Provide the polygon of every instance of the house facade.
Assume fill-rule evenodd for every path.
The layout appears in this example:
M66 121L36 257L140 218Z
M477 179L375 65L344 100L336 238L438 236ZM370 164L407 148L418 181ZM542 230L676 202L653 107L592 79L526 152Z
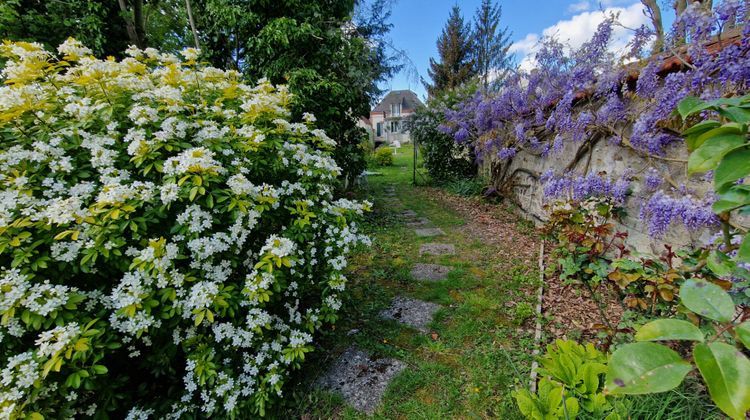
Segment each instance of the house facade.
M411 139L405 121L418 107L423 105L414 91L406 90L395 90L388 93L375 108L371 111L369 121L370 129L373 134L373 139L376 144L393 144L397 142L401 144L410 143Z

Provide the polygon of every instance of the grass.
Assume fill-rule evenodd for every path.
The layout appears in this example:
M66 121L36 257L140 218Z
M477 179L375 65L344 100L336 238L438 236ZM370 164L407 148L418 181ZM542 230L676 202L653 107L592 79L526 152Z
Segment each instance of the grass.
M320 346L298 378L300 391L289 399L288 406L278 417L359 419L364 417L345 405L338 396L318 391L309 391L309 385L341 351L354 344L381 357L393 357L406 362L408 366L391 384L375 417L412 419L437 418L520 418L510 393L518 383L527 381L533 341L531 333L518 328L518 317L527 315L504 303L512 301L523 309L534 306L533 297L518 293L521 288L534 287L538 277L535 267L511 259L491 247L464 235L461 228L466 222L461 216L428 199L429 190L412 186L412 149L407 146L398 151L393 166L372 169L382 175L369 177L365 189L376 198L376 209L367 222L366 229L373 239L373 246L355 255L350 261L349 294L336 327L323 335ZM380 319L378 314L398 294L441 304L443 308L437 313L431 327L434 334L423 334L397 323ZM420 239L396 217L397 213L410 208L445 231L446 236L435 239ZM410 277L410 269L416 262L437 263L453 267L446 281L421 284ZM456 244L457 256L419 257L419 244L432 241ZM393 185L403 206L389 207L381 198L387 184ZM503 266L505 270L488 269Z
M695 379L687 379L684 383L674 390L658 394L634 396L628 398L629 414L633 420L643 419L678 420L691 420L695 419L708 420L716 420L727 418L718 411L706 394L705 390L700 388L699 382Z
M375 197L375 210L364 227L373 240L372 247L360 251L350 260L348 294L335 328L323 332L316 350L292 380L296 383L287 388L297 390L286 398L286 405L275 414L277 418L327 419L358 419L366 417L347 406L339 396L314 389L311 384L339 354L353 344L380 357L391 357L404 361L408 366L390 385L374 419L521 418L511 394L515 386L527 386L534 332L520 326L534 316L535 294L523 292L538 287L538 272L534 262L526 262L461 232L466 220L428 197L430 189L412 186L412 149L407 146L397 152L393 166L373 168L379 175L370 177L362 189L361 198ZM668 393L630 397L623 401L630 407L630 419L686 420L722 418L698 384L690 382ZM423 334L395 322L382 320L378 315L397 294L442 304L431 326L432 334ZM445 231L446 236L435 239L420 239L398 219L397 213L410 208ZM417 262L437 263L453 267L446 281L434 283L419 283L410 277L410 268ZM418 257L419 244L431 241L456 244L457 256ZM394 185L401 205L388 205L382 199L386 185ZM515 226L521 232L533 234L533 224L520 218Z

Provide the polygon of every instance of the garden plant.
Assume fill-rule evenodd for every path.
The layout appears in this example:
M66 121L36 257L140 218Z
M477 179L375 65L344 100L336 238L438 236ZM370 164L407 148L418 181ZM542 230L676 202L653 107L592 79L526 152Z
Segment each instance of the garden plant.
M123 418L262 415L278 397L288 376L313 348L314 335L322 326L335 321L347 280L342 273L349 250L368 239L358 231L357 220L371 204L332 197L340 171L330 154L336 143L315 125L315 116L306 113L301 122L290 121L288 89L261 80L256 86L243 83L237 73L200 64L198 50L186 49L179 56L131 47L122 61L95 59L88 48L70 38L54 54L31 42L5 42L0 49L6 60L0 91L0 176L2 203L0 226L2 381L0 411L2 418Z

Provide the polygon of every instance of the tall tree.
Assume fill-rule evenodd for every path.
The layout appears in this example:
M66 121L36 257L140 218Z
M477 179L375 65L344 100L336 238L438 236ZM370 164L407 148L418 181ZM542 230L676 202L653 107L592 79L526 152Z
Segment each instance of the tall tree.
M644 6L644 14L651 20L656 39L654 41L652 52L654 54L662 52L664 48L664 27L661 9L656 0L641 0L641 2Z
M455 5L452 9L448 20L437 42L438 52L440 61L431 58L428 72L433 84L424 83L429 95L432 97L443 91L456 88L467 82L476 75L473 57L473 44L471 38L471 29L469 25L465 24L458 5Z
M482 86L485 92L489 89L491 81L501 82L513 68L513 56L508 53L512 44L511 39L512 34L507 27L501 28L502 7L498 4L493 4L492 0L482 0L481 6L477 9L474 19L474 59L477 71L481 79Z
M365 162L361 146L365 133L356 126L357 117L369 114L371 101L381 93L377 83L398 69L398 64L392 61L383 38L390 28L388 21L390 0L378 0L371 2L345 0L310 1L306 0L206 0L193 3L194 14L202 46L206 51L211 62L218 67L236 67L252 80L265 77L275 84L287 84L294 98L293 110L299 117L303 110L313 112L318 120L316 124L338 143L334 156L346 179L351 180L364 170ZM358 14L355 20L355 6L363 7Z
M189 36L184 0L0 0L0 39L35 41L44 44L50 49L54 49L68 37L74 37L93 50L96 55L121 57L128 45L149 46L172 52L179 50L189 42Z

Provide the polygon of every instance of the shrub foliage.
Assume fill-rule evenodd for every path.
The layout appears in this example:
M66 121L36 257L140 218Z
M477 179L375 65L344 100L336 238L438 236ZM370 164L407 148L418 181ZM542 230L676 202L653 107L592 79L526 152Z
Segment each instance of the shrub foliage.
M314 116L306 114L303 123L289 122L288 90L262 81L255 87L241 83L238 72L221 70L196 63L197 50L185 50L182 57L131 48L123 61L94 59L87 48L71 39L59 47L60 58L32 43L5 43L0 51L9 60L1 75L6 85L0 89L0 289L1 416L11 418L126 417L233 416L264 412L272 398L281 393L287 375L311 350L314 331L334 320L347 279L342 274L350 248L368 239L358 233L356 219L371 205L332 198L339 169L330 155L336 143L314 126Z
M444 109L459 101L460 93L449 93L432 100L428 107L419 108L410 118L409 127L411 135L423 156L424 165L432 179L438 182L443 182L458 178L470 178L476 176L476 168L474 164L474 157L471 147L455 142L452 136L443 132L438 128L445 122Z
M377 149L374 154L373 158L376 163L380 166L391 166L393 163L393 148L383 146Z

